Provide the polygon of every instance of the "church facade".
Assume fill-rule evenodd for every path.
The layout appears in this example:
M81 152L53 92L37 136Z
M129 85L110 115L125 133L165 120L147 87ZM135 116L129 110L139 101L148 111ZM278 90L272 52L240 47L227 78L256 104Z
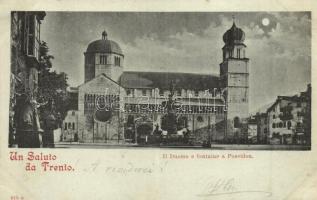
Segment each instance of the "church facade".
M158 132L162 135L166 134L163 121L168 111L166 102L173 98L176 118L176 135L181 135L186 132L190 132L197 142L203 142L207 140L222 141L244 134L241 125L244 119L248 117L249 87L249 60L246 56L245 33L233 23L232 27L222 36L225 44L223 48L223 60L220 66L220 75L161 72L147 72L125 71L123 67L129 64L124 62L124 53L121 49L119 44L109 39L107 34L104 30L101 39L91 42L84 53L85 61L85 82L78 87L78 109L76 113L78 118L76 127L78 140L83 142L104 143L112 143L116 144L148 142L150 136Z

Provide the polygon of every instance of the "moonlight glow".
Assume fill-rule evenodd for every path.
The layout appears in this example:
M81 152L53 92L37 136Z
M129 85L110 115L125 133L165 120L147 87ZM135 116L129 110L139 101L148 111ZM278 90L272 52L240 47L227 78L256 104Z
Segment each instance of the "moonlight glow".
M263 26L268 26L270 22L271 21L267 18L263 18L262 21Z

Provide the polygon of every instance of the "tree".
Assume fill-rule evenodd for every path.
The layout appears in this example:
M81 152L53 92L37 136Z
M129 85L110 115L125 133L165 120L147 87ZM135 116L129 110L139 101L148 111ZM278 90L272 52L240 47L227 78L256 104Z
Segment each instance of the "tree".
M52 68L52 64L51 59L55 59L53 58L55 57L49 54L49 49L46 42L44 41L42 41L40 45L39 52L40 55L39 59L40 67L42 69L48 69Z
M67 82L67 75L64 73L56 73L56 71L44 70L42 70L39 75L38 84L39 85L38 92L38 96L39 102L49 102L53 104L54 110L58 113L60 113L62 118L64 118L66 114L69 104L69 98L67 94L66 89L68 85Z
M43 114L46 107L53 107L54 112L59 113L62 120L66 115L68 109L69 103L69 98L67 94L66 89L68 87L67 80L67 76L64 72L60 73L51 70L52 66L51 59L55 58L49 54L49 49L46 42L42 41L40 47L40 60L39 58L40 66L38 81L38 95L37 93L38 102L48 102L49 105L44 107L40 109L40 113Z

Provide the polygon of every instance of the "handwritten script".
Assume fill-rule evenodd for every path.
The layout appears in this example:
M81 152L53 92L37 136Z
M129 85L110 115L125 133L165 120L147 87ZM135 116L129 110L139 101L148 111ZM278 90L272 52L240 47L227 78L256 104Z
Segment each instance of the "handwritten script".
M112 165L108 165L104 163L99 160L97 160L93 162L88 166L84 168L83 169L84 172L95 172L112 173L125 175L130 174L152 174L156 172L163 172L168 162L162 162L158 164L154 163L149 163L145 166L140 164L141 163L135 164L137 163L130 162L124 163L126 162L121 163L120 166Z
M202 197L207 197L225 195L230 195L248 193L254 193L263 194L267 196L271 196L272 194L273 193L267 191L261 190L245 190L239 189L239 187L236 183L235 178L221 178L209 177L206 182L205 180L203 183L202 191L198 194L197 195L197 196Z

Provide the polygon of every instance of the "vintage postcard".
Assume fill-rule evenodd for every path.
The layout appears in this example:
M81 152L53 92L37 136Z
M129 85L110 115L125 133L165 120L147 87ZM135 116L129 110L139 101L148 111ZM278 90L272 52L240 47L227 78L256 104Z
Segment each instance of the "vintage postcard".
M315 157L313 97L315 23L316 5L311 1L305 1L305 5L294 5L295 0L271 4L260 1L249 4L224 2L228 9L209 1L185 3L183 8L166 9L167 2L128 4L129 1L119 3L100 1L101 7L81 1L74 8L65 1L58 1L47 7L41 3L22 6L1 2L1 37L3 65L4 73L0 76L5 77L1 84L3 116L1 116L0 199L18 200L67 199L142 199L150 200L173 199L268 199L313 200L317 193L317 161Z

